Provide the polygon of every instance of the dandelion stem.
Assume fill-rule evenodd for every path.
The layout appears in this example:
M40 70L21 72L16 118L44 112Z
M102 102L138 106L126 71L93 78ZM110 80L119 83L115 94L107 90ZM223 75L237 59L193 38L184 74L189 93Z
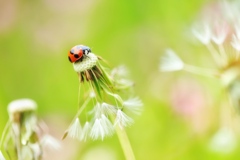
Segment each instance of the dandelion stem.
M14 125L13 123L13 128L15 131L14 130L14 135L15 141L14 139L17 154L18 160L23 160L22 155L21 139L20 136L21 138L20 125L19 123L15 123Z
M1 139L0 142L0 150L1 150L3 142L5 138L6 133L8 130L10 125L10 121L8 121L2 133Z
M135 158L130 142L126 133L125 129L123 128L121 129L117 124L116 128L116 132L118 136L120 143L124 153L126 160L135 160Z
M89 98L91 97L87 98L83 105L81 107L78 111L73 120L71 123L72 125L76 119L77 117L78 119L78 117L82 112L85 108L89 102L91 98Z
M80 100L81 88L81 82L79 82L78 95L78 108L80 108Z
M211 54L215 62L219 65L221 65L222 61L218 53L211 43L210 43L206 45L207 48Z
M198 67L187 64L184 64L184 66L183 70L196 74L197 74L210 77L214 77L218 75L217 72L214 71L209 69L205 69Z

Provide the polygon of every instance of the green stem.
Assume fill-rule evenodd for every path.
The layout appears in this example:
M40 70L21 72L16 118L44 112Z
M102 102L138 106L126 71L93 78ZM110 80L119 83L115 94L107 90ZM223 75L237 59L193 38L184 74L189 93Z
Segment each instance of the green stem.
M0 141L0 150L1 150L3 143L4 140L7 132L10 126L10 122L9 120L4 128L3 133L2 131L2 135Z
M126 160L135 160L135 158L131 145L125 130L123 127L122 129L118 126L116 126L116 132L118 136L120 143L124 153Z

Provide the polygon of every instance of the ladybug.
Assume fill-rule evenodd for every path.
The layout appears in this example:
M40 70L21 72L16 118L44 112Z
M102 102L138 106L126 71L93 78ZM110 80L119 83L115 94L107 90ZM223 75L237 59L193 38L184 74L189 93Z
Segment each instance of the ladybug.
M87 46L81 45L77 45L72 48L71 49L68 54L68 58L71 63L77 62L78 61L82 59L83 57L88 55L91 51L91 49Z

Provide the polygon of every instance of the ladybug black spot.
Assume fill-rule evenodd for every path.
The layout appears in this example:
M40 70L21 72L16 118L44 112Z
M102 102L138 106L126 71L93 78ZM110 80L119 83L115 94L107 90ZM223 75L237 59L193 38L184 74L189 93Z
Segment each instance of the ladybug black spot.
M78 54L74 54L75 59L76 58L79 58L79 55Z

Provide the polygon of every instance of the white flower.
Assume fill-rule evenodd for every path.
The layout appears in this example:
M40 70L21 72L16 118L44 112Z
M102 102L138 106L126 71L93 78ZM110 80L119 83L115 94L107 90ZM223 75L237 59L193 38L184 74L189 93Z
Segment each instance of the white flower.
M30 99L24 98L26 99L21 99L15 100L10 103L9 103L8 107L8 111L10 115L15 113L17 112L21 112L33 110L36 110L37 106L36 102Z
M37 160L41 159L42 153L43 155L42 148L39 143L29 143L26 145L21 146L21 151L20 149L18 154L17 152L18 156L17 159L22 160L28 160L32 159ZM13 157L9 158L12 159L12 158Z
M72 125L71 125L69 129L68 134L70 137L80 139L82 132L82 128L80 124L79 118L76 118L76 119Z
M84 126L82 132L80 139L81 140L82 140L86 141L89 136L89 135L91 131L91 126L89 122L87 121Z
M237 24L234 26L237 39L240 39L240 24ZM238 23L240 23L239 21Z
M133 97L135 98L131 98L123 102L124 109L126 109L131 112L135 114L140 115L142 111L142 108L143 104L141 100L140 101L139 97Z
M205 22L203 25L196 25L196 26L192 28L192 32L197 39L202 43L205 45L209 43L211 39L211 34L209 24L208 26Z
M237 144L237 140L232 130L224 127L217 131L217 132L212 139L210 143L210 149L216 152L223 153L229 153L233 151L236 148Z
M240 51L240 37L239 37L235 35L233 35L231 43L232 47L236 49L238 51Z
M227 24L223 22L224 23L219 23L221 22L217 23L216 24L214 30L214 31L211 38L212 38L213 42L214 42L218 45L221 45L225 40L228 33L228 28Z
M134 121L133 120L133 119L128 116L123 112L122 112L119 108L116 115L116 117L114 125L115 126L117 125L122 129L125 127L132 125Z
M1 151L0 152L0 160L5 160L5 159Z
M44 147L51 148L49 149L59 150L61 148L61 144L59 140L58 140L52 136L48 134L46 134L46 136L45 134L41 140L41 145Z
M159 67L161 71L175 71L183 69L184 65L183 61L179 58L173 50L169 49L168 48L165 52L165 54L161 57L160 62L160 67Z
M112 135L114 130L113 129L112 123L109 120L103 113L101 116L101 118L97 118L94 123L91 130L90 137L94 140L98 139L102 139L103 140L105 136L109 136Z

